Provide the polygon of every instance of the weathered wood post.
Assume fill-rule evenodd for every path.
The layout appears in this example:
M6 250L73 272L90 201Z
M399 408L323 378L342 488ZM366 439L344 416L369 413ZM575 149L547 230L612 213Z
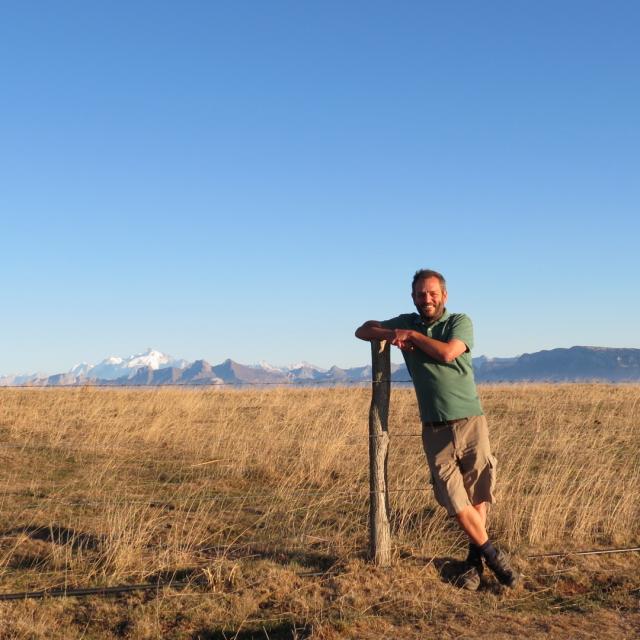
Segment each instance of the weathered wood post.
M387 481L387 460L389 443L388 422L390 395L390 352L389 343L385 341L372 341L372 398L369 416L370 501L370 556L376 565L389 566L391 558L390 514Z

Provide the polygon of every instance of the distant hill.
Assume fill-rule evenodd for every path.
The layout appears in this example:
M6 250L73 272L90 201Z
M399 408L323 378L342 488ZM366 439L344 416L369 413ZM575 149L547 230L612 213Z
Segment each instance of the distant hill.
M521 381L549 381L553 382L572 381L606 381L611 382L640 381L640 349L576 346L569 348L560 348L541 351L512 358L501 358L491 359L482 357L474 359L474 368L476 380L480 382Z
M217 365L212 365L204 360L197 360L191 363L149 349L146 353L125 358L110 357L95 366L83 363L74 367L68 372L45 376L41 374L0 376L0 386L59 386L96 384L113 386L206 385L267 385L292 384L304 386L322 384L349 384L368 383L371 379L371 365L343 369L335 365L327 370L305 362L285 367L277 367L263 362L256 365L244 365L228 359ZM640 349L575 346L542 351L510 358L488 358L483 356L473 359L476 381L481 382L508 382L529 381L570 382L590 381L623 382L640 381ZM391 377L396 384L408 384L410 380L405 365L392 364Z

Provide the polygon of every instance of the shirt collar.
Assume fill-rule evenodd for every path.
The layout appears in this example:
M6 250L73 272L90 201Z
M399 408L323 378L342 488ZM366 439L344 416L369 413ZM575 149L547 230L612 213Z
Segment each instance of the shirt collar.
M447 309L445 308L442 315L438 320L432 323L427 324L420 314L414 312L413 324L418 326L425 327L433 327L442 322L446 320L450 315Z

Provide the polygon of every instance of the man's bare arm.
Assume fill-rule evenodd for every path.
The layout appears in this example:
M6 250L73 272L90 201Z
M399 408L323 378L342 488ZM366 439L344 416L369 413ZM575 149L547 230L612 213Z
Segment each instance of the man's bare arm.
M371 320L364 323L356 330L355 335L357 338L368 341L377 340L393 340L395 337L395 330L382 327L380 322Z
M447 342L442 341L428 337L417 331L398 329L389 329L382 327L379 321L367 321L356 330L355 336L363 340L389 340L394 345L403 350L413 350L417 348L436 360L445 363L453 362L458 357L467 351L467 346L463 341L455 338Z
M398 334L403 332L396 329L390 329L383 327L379 321L367 321L356 330L355 335L360 339L369 341L376 340L386 340L391 342L395 346L403 350L412 351L416 348L412 343L405 339L401 339Z
M406 344L410 344L419 349L431 357L441 362L446 363L452 362L458 357L467 351L467 346L463 341L456 338L449 341L442 341L426 336L419 332L411 330L396 330L396 339L402 343Z

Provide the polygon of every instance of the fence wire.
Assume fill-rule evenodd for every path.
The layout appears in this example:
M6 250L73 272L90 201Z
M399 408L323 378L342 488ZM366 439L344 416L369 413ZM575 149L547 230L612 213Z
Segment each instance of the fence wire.
M338 387L365 387L369 385L388 384L412 384L412 379L392 379L374 380L367 379L349 380L337 380L333 379L319 380L292 380L270 381L233 381L211 382L173 382L149 383L118 383L92 382L52 384L0 384L0 389L52 389L65 388L86 389L96 388L119 389L149 389L173 387L184 387L209 390L221 387L269 387L276 386L287 387L310 388L315 386L326 385Z

